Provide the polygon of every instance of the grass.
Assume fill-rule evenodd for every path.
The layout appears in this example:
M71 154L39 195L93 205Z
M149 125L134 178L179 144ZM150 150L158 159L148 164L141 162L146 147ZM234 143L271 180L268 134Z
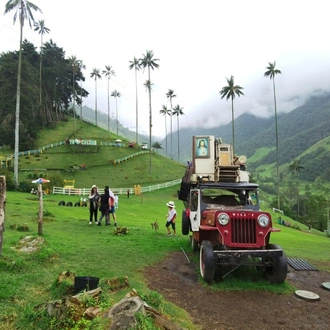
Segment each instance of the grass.
M21 238L30 235L37 238L38 197L26 193L8 192L7 197L6 220L6 230L4 234L2 258L0 258L1 285L0 296L1 323L8 325L6 321L11 320L15 321L15 328L34 329L39 326L43 328L39 323L28 324L24 321L27 315L33 313L33 307L56 298L51 288L58 275L64 271L70 271L79 276L96 276L102 280L128 276L130 285L129 291L133 288L144 294L149 294L142 273L142 269L147 266L159 261L172 251L177 251L187 246L187 238L182 236L174 237L167 237L164 222L167 211L166 202L174 198L175 192L174 188L139 196L131 195L129 199L125 197L119 198L119 207L117 214L118 226L127 226L130 232L126 235L113 235L114 227L88 225L89 211L87 207L72 207L58 206L59 200L64 199L69 202L70 196L46 196L44 203L44 209L48 215L44 219L42 237L45 241L40 251L32 254L26 254L13 250ZM10 229L11 225L19 225L24 223L29 226L30 232L22 232ZM111 306L111 301L117 301L126 294L127 290L113 294L106 307ZM150 223L158 221L160 228L158 232L152 231ZM182 206L177 202L178 214L182 212ZM180 315L172 315L179 322ZM165 313L167 308L168 303L164 302Z
M35 307L46 302L62 298L68 287L64 284L62 288L55 285L58 275L64 271L70 271L79 276L98 276L105 293L102 297L100 304L102 308L107 309L122 298L126 293L134 288L150 302L156 302L161 311L183 327L189 329L196 329L185 311L164 300L159 294L148 289L142 271L146 267L163 259L171 252L185 250L191 259L198 264L198 254L191 253L187 236L181 236L181 214L183 206L176 196L177 186L141 195L119 196L119 208L117 212L118 225L127 227L130 232L126 235L114 236L113 227L88 226L89 210L85 207L70 207L58 206L58 201L73 202L79 201L79 196L46 195L44 199L43 237L44 243L38 252L30 254L19 252L14 249L20 240L28 235L38 238L38 197L29 193L7 192L5 228L3 239L3 250L0 259L0 329L103 329L99 319L92 321L85 320L70 324L60 324ZM112 165L110 160L126 156L138 150L126 148L101 147L94 153L90 147L88 155L65 146L47 150L39 157L32 156L19 158L20 168L30 169L25 172L20 172L20 179L32 172L41 176L59 172L63 179L76 179L75 186L79 188L90 187L93 183L101 187L107 184L113 187L132 187L137 184L146 185L169 181L182 177L184 170L182 166L173 161L156 154L152 154L152 173L149 173L149 155L140 156L120 164ZM281 233L272 233L271 242L281 245L288 257L304 258L321 269L329 271L328 254L330 247L330 239L313 229L310 235L305 226L298 223L302 231L276 224L277 215L273 214L274 225L281 229ZM224 280L209 287L215 290L262 290L284 294L295 290L286 283L282 285L272 285L262 280L257 272L241 268L227 276ZM40 147L70 138L74 129L73 119L69 119L68 123L60 123L56 129L47 129L41 132L36 147ZM118 137L92 125L77 121L77 137L102 141L113 141ZM166 237L164 222L167 209L165 203L170 200L175 200L178 215L177 228L178 236ZM129 288L109 293L104 284L106 279L121 278L129 278ZM86 163L87 170L69 171L70 165ZM141 329L153 329L150 320L141 318ZM10 227L28 225L30 232L21 232ZM36 171L36 168L47 168L47 167L64 169L60 171ZM159 222L160 228L158 233L151 229L151 222Z
M79 276L95 276L100 278L101 284L107 279L128 277L130 285L128 289L109 294L104 299L102 307L108 308L123 297L126 293L134 288L144 296L157 294L149 291L142 273L143 268L161 260L169 253L183 249L188 252L194 262L198 260L198 254L191 254L187 236L181 236L181 216L183 204L175 198L178 187L173 187L140 196L132 195L128 198L120 195L117 216L119 226L126 226L130 232L126 235L113 235L113 226L107 227L88 226L89 211L87 207L74 207L58 206L59 200L72 201L72 196L49 195L44 198L44 208L45 212L42 237L45 241L39 252L30 254L18 252L13 249L23 237L30 235L37 238L38 197L27 193L7 192L6 214L2 256L0 260L1 285L0 296L0 324L6 325L6 329L29 329L42 328L59 329L50 325L52 321L44 314L35 318L35 306L59 298L58 293L53 287L58 275L64 271L70 271ZM330 240L324 237L281 226L282 233L273 233L271 241L282 246L288 257L303 258L325 270L329 270L327 263ZM211 286L215 290L264 290L282 294L292 292L293 288L286 283L278 286L269 284L251 270L246 271L242 268L228 276L222 281ZM175 200L178 216L178 236L167 237L164 222L167 209L165 204L169 200ZM161 310L176 322L190 329L195 329L185 312L161 299ZM22 232L10 229L11 225L28 224L30 232ZM158 233L151 229L151 222L159 222L160 228Z

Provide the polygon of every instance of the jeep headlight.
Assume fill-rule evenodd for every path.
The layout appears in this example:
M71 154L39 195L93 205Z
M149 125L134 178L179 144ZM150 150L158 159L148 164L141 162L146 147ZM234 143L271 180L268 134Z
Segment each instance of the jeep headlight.
M263 214L261 215L260 215L257 219L259 226L263 227L264 228L268 226L270 222L270 220L268 216L264 214Z
M228 215L229 214L224 213L220 213L218 216L218 221L220 225L224 226L228 224L229 223L229 219L230 219Z

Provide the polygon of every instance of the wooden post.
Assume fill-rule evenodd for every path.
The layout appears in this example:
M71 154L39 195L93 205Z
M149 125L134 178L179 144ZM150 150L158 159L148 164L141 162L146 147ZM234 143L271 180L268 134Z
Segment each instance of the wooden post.
M5 213L6 195L6 180L5 176L0 176L0 258L2 255L3 236L4 228Z
M39 204L38 224L38 235L41 236L42 234L42 228L43 222L42 224L43 216L43 193L42 184L38 184L38 188Z

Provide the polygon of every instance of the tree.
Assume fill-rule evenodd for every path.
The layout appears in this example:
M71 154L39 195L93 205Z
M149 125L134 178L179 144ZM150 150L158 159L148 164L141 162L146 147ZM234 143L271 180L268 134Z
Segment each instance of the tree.
M83 92L82 83L85 79L82 75L80 87L80 119L82 123L82 110L83 102L82 100L83 96ZM82 60L79 61L79 65L80 73L82 69L86 69L86 65L85 64L84 65Z
M141 63L140 65L141 60L134 57L133 61L129 61L130 65L129 64L129 68L131 71L134 67L135 71L135 79L136 97L136 143L138 143L138 98L137 81L137 72L138 70L139 72Z
M103 74L108 78L108 112L108 132L110 135L110 80L111 76L115 76L115 72L110 65L107 65L105 66L106 70L103 70L102 73Z
M18 163L19 141L19 135L20 113L20 100L21 90L20 92L21 84L21 77L22 55L23 29L25 20L27 20L29 24L30 28L32 28L32 25L35 21L33 15L32 10L41 12L40 8L32 3L26 0L9 0L5 6L5 10L4 14L15 10L13 21L15 25L17 17L19 18L20 26L19 58L18 65L17 83L16 94L16 103L15 126L15 140L14 163L14 181L17 188L19 184L18 179Z
M90 75L91 78L94 78L95 82L95 125L97 125L97 79L101 79L102 78L100 72L100 70L96 68L95 67Z
M159 112L159 113L164 115L165 121L165 133L166 149L166 158L167 156L168 147L167 138L167 115L171 114L169 109L168 110L166 105L162 105L162 109Z
M149 136L150 156L150 176L152 172L151 149L151 145L152 125L152 115L151 94L151 90L150 69L154 70L154 69L159 67L158 63L159 59L154 59L154 55L153 51L148 50L147 49L146 54L141 55L144 56L140 59L141 67L145 69L146 67L148 70L148 79L144 85L148 88L149 96Z
M120 98L121 97L121 93L119 91L115 90L113 92L112 90L111 96L115 98L116 104L116 120L117 128L116 132L117 130L117 136L118 134L118 113L117 102L117 98Z
M273 84L274 107L275 111L275 127L276 147L276 160L277 180L277 185L278 203L278 207L280 210L280 194L279 189L280 191L279 176L279 152L278 131L278 126L277 113L276 98L275 81L275 77L277 74L281 74L281 71L275 68L276 64L275 60L274 63L268 63L268 67L266 67L267 71L264 73L264 77L268 77L272 80Z
M39 94L40 100L40 108L42 112L42 66L43 42L43 35L50 32L50 29L45 26L45 21L43 20L39 20L39 21L34 23L34 31L38 31L41 37L40 56L40 75L39 79L40 85L40 96Z
M80 68L80 60L77 59L74 55L68 58L70 65L71 63L72 69L72 101L73 107L72 105L73 110L74 122L74 132L76 138L76 119L75 100L76 96L75 89L75 75L76 71Z
M232 134L233 152L234 157L235 155L235 136L234 115L234 100L235 96L239 97L245 94L240 90L245 89L242 87L234 84L234 78L232 75L230 78L226 78L228 85L223 87L219 93L220 93L221 97L221 99L225 97L226 97L226 100L231 99L232 117Z
M183 110L182 112L183 108L182 109L178 103L173 109L173 115L176 115L177 117L177 126L178 142L178 162L180 162L180 139L179 130L180 132L179 125L179 116L184 115Z
M162 149L161 143L156 141L156 143L155 141L152 145L152 149L153 147L157 152L158 149Z
M172 122L173 112L172 99L176 97L173 90L171 89L170 88L166 94L166 96L170 101L170 113L169 111L170 118L170 122L171 138L171 159L173 158L172 149L173 151L173 147L172 140L173 142L172 133Z
M291 174L294 174L298 172L299 172L305 168L301 165L300 164L301 160L299 158L298 160L294 159L292 163L289 166L289 172L290 170Z

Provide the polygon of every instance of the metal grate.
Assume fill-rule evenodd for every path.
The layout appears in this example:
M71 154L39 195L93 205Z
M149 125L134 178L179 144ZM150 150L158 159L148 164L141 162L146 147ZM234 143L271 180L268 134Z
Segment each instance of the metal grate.
M296 270L309 270L318 271L318 269L312 265L310 264L306 261L302 259L296 258L287 258L287 261L290 266Z
M256 244L256 219L250 218L241 217L239 218L233 218L231 219L232 227L232 243L247 244Z

